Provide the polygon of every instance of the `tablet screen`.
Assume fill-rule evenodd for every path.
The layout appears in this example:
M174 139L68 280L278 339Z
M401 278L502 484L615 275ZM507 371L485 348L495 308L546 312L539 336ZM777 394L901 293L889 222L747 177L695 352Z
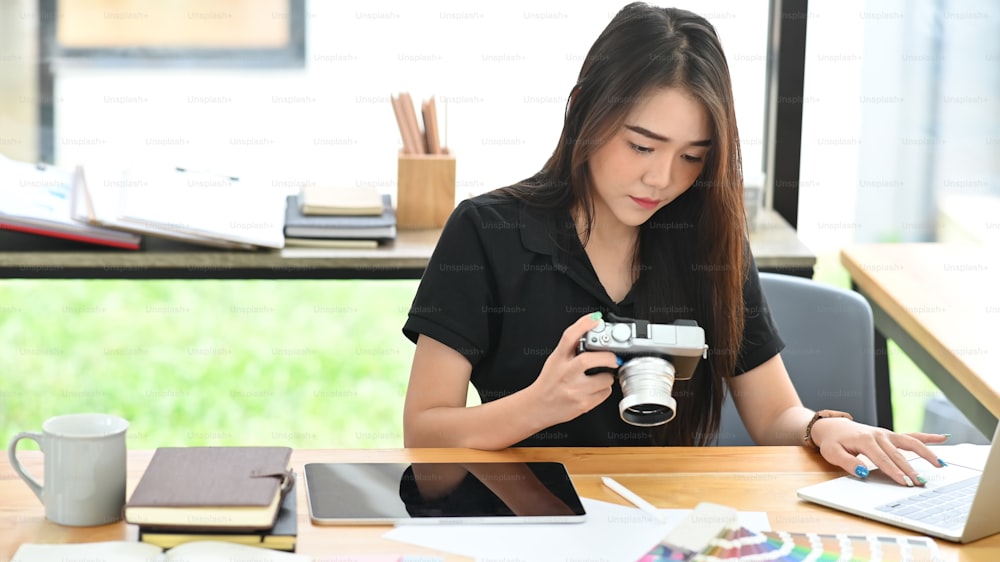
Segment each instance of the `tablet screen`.
M581 522L585 516L585 511L564 465L555 462L499 463L307 463L304 468L307 497L311 520L318 524L346 524L476 522L490 523Z

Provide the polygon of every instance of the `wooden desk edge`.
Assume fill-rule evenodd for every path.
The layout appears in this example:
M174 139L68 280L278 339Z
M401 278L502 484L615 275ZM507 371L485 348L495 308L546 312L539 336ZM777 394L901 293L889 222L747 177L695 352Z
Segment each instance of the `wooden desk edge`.
M800 501L794 495L794 488L838 475L841 471L822 460L817 453L798 447L705 447L695 448L545 448L486 451L455 449L348 449L293 450L292 462L298 472L306 463L341 461L397 462L510 461L551 460L565 462L583 496L626 505L624 501L600 486L598 475L608 474L619 478L658 505L694 505L706 495L713 501L726 504L726 498L742 509L764 509L776 529L821 531L816 525L842 527L856 533L907 535L911 533ZM25 485L18 480L5 458L0 464L0 562L7 559L21 542L45 542L135 539L135 527L121 523L93 528L72 529L53 525L42 518L43 509ZM334 553L330 548L361 552L433 553L433 551L381 539L387 527L316 527L309 523L303 488L298 488L301 554ZM1000 546L1000 537L993 537L961 548L944 541L936 541L946 559L967 562L995 562ZM133 489L154 451L129 451L129 491ZM37 473L41 467L41 452L25 451L18 454L30 471ZM451 554L436 553L448 560L468 560Z

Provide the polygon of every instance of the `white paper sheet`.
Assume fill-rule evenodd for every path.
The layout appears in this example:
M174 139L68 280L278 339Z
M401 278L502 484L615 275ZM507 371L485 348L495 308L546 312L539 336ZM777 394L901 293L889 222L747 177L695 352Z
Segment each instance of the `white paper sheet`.
M984 469L990 450L990 445L978 445L966 443L952 445L938 445L928 447L937 454L940 459L949 464L954 464L980 470Z
M429 525L401 525L382 535L387 539L472 557L484 562L516 561L521 562L558 562L571 561L634 562L654 547L690 510L662 509L666 523L657 523L636 508L585 498L581 498L588 515L584 523L551 524ZM765 512L739 512L740 523L749 528L762 531L771 529Z

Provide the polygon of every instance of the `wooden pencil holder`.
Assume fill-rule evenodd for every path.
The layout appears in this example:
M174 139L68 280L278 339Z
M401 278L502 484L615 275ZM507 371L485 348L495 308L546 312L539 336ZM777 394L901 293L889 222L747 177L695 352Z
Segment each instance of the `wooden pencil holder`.
M456 161L454 155L400 154L398 160L396 214L397 226L404 229L437 228L443 227L455 206L456 172Z

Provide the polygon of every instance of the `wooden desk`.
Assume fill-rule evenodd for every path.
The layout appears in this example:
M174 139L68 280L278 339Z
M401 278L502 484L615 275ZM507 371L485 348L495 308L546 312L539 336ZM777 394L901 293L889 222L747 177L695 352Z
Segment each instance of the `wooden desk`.
M0 230L0 278L241 279L420 279L440 234L440 229L427 230L401 230L393 244L375 249L323 249L287 248L282 250L246 251L227 251L146 237L142 251L106 249L84 244ZM763 210L751 235L751 244L759 269L812 278L816 257L797 237L795 231L776 212Z
M565 462L581 496L623 504L623 500L600 484L600 475L611 475L659 507L692 508L701 501L712 501L744 510L767 511L773 529L808 532L912 534L902 530L797 500L794 490L840 474L815 453L800 447L760 447L638 448L550 448L516 449L494 452L455 449L389 450L295 450L292 464L300 475L306 462L332 461L510 461L555 460ZM6 562L21 542L82 542L106 540L136 540L136 527L122 523L90 528L61 527L45 520L43 508L25 484L17 478L6 460L0 461L0 562ZM309 522L303 486L298 486L299 526L298 552L313 555L377 553L429 554L429 550L381 539L389 527L317 527ZM966 562L995 562L1000 559L1000 534L963 546L937 540L946 560ZM129 495L151 456L151 451L129 452ZM41 453L26 451L21 453L22 460L34 474L41 474ZM461 557L446 556L446 560L467 560Z
M889 383L886 338L893 340L987 438L991 438L1000 415L1000 341L997 336L1000 323L1000 250L986 246L962 246L931 243L917 244L874 244L852 246L841 251L841 262L848 271L855 287L872 305L876 330L876 371L879 399L880 423L884 413L891 419L891 405L888 401Z

